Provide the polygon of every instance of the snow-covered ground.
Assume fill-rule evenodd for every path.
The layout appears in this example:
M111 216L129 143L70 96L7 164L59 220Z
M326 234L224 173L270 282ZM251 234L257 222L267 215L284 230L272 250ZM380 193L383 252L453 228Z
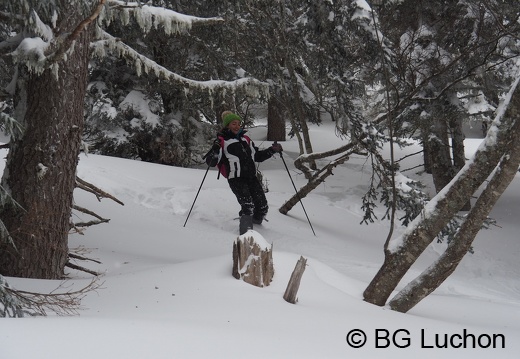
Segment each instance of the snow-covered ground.
M77 263L102 273L102 288L85 296L79 316L65 317L55 316L0 320L0 359L38 359L71 357L75 359L250 358L518 358L520 351L520 244L518 240L520 204L520 173L491 213L500 226L480 233L474 245L475 254L468 254L454 274L436 291L406 315L363 302L361 294L382 264L384 243L389 225L387 221L369 225L361 224L360 198L369 182L369 165L364 158L354 156L303 201L317 236L314 236L299 204L284 217L277 210L295 191L280 157L265 161L260 167L268 181L270 211L267 222L251 233L273 244L275 275L271 286L258 288L231 277L232 245L238 234L238 205L224 179L217 180L217 171L210 169L187 224L183 226L206 169L184 169L102 156L82 154L77 175L123 200L124 207L106 199L100 202L91 195L77 190L76 203L110 219L110 223L89 228L84 235L72 235L70 246L101 263L85 262ZM308 265L301 282L297 304L288 304L282 297L292 271L300 255L308 258ZM335 148L341 142L328 125L311 128L315 152ZM435 243L430 246L401 284L400 289L441 253L445 245ZM297 153L297 141L291 139L284 143L284 157L297 187L304 185L306 180L291 164ZM56 287L60 282L8 278L14 288L36 291ZM90 283L91 275L68 269L71 289ZM264 148L265 129L259 128L250 132L257 145ZM467 140L469 156L481 140ZM409 158L402 168L411 167L421 158ZM362 340L363 332L367 342L360 348L353 347ZM449 348L437 348L447 342Z

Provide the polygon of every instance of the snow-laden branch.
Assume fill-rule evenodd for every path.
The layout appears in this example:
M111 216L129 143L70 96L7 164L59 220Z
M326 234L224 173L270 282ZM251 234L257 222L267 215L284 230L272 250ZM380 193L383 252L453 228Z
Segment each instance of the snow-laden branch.
M167 35L186 32L195 25L202 24L212 24L224 21L221 17L204 18L186 15L161 7L148 6L137 2L130 2L111 0L99 0L88 16L81 21L67 36L58 37L54 35L51 25L45 24L34 10L31 11L27 24L34 36L28 37L20 35L0 43L0 52L17 47L11 54L14 61L20 63L25 63L32 72L40 73L48 68L52 68L57 72L57 63L65 57L69 51L73 51L75 41L88 26L98 18L108 24L116 18L121 20L123 24L128 24L132 15L145 34L153 28L157 29L161 27ZM1 12L0 18L11 17L9 13Z
M124 25L129 24L130 15L133 15L136 21L144 32L150 31L152 27L156 29L160 26L162 26L166 34L179 33L186 32L191 29L193 25L202 24L212 24L224 21L221 17L202 18L183 14L161 7L142 5L142 3L113 0L108 0L108 10L103 19L108 22L112 21L114 18L121 19Z
M64 38L55 37L51 27L42 22L40 18L36 12L32 10L29 23L36 36L34 37L25 37L11 54L15 62L24 62L30 70L35 72L40 73L51 67L57 73L57 62L61 61L69 51L73 50L75 41L80 35L93 21L97 19L102 10L105 5L106 0L100 0L89 16L84 19Z
M152 73L160 80L170 82L184 87L187 95L191 89L205 90L212 93L218 90L227 90L234 91L241 89L245 91L248 96L255 98L267 98L269 94L269 85L253 78L243 78L232 81L216 80L198 81L186 78L173 72L158 64L154 61L136 51L126 44L106 32L102 31L103 40L98 41L92 44L94 55L102 57L106 56L106 50L124 59L136 69L138 76L144 73L148 74Z

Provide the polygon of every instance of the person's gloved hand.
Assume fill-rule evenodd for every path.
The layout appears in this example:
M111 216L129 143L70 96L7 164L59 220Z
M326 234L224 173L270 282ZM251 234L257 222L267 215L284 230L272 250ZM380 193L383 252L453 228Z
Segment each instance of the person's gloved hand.
M282 144L280 144L276 142L274 142L271 147L272 151L275 153L279 153L283 151L283 149L281 145Z
M219 158L220 149L221 149L219 140L218 139L214 141L210 151L203 157L208 165L208 166L213 167L217 165Z
M219 140L218 139L214 141L212 147L213 152L219 153L221 147L220 144Z

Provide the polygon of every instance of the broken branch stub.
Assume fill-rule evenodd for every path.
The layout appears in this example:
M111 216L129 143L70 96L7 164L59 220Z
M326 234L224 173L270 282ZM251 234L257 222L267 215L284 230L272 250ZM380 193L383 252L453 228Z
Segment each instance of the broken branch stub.
M287 302L294 304L297 302L297 294L300 284L302 276L306 266L307 259L301 256L297 263L289 281L289 282L283 297Z

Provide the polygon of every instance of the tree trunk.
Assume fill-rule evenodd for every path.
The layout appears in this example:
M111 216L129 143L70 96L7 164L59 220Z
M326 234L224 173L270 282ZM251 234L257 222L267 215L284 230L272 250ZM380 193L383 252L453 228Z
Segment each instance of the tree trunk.
M268 106L268 113L267 136L267 141L286 141L286 135L284 115L283 106L281 106L280 101L274 96L269 99Z
M274 268L272 256L272 246L268 247L267 243L260 243L252 236L246 238L246 236L241 236L233 243L233 264L232 275L237 279L241 279L250 284L259 287L269 286L274 275Z
M452 149L453 165L457 171L463 168L466 162L465 157L465 148L464 144L465 136L463 132L462 124L462 120L458 119L454 119L450 121L450 126L452 137Z
M295 116L297 120L297 125L301 130L303 138L303 143L306 154L312 154L313 150L308 127L307 122L303 108L303 102L300 96L300 92L298 82L298 78L291 59L287 63L288 72L289 71L292 101L292 106L294 110ZM310 167L314 170L317 168L316 163L313 161L310 162Z
M465 136L463 132L462 124L462 120L458 119L451 119L450 122L450 127L452 138L452 151L453 165L456 172L457 172L463 168L466 162L465 157L465 149L464 142ZM471 210L471 201L467 201L465 205L460 209L463 211L467 211Z
M0 246L0 273L7 276L53 279L62 278L68 258L68 239L73 193L75 185L76 171L83 127L83 108L87 77L91 31L84 31L76 38L74 48L67 55L66 60L57 63L58 69L56 75L50 68L40 73L30 73L20 65L15 101L16 111L15 117L25 128L22 138L11 140L5 171L2 180L2 186L10 191L11 195L25 210L18 210L8 207L0 207L0 215L17 248L6 245ZM78 19L77 13L69 4L68 8L70 16L64 15L59 19L64 21L57 24L57 28L70 33L82 19Z
M450 182L454 175L454 170L450 154L450 150L448 136L448 128L445 119L436 119L432 131L432 135L428 138L430 153L432 176L436 191L438 193Z
M500 197L515 177L520 163L520 134L515 133L510 143L511 148L503 159L486 188L480 196L455 237L449 244L445 252L432 265L397 294L389 303L391 309L401 312L407 312L441 285L454 271L470 248L484 221Z
M502 104L506 109L505 113L499 113L493 124L493 128L488 133L489 144L477 150L472 162L465 167L447 189L435 197L409 226L408 230L399 238L392 240L389 247L385 252L385 259L383 265L364 292L364 300L373 304L383 306L388 298L399 282L419 256L460 209L487 178L499 162L503 154L507 149L508 143L511 133L518 133L520 129L520 121L516 120L520 111L520 87L518 86L519 78L512 87L510 94L510 102Z
M428 140L427 139L427 135L423 134L423 142L422 140L423 151L424 169L426 173L431 174L432 172L432 164L431 155L430 144Z

